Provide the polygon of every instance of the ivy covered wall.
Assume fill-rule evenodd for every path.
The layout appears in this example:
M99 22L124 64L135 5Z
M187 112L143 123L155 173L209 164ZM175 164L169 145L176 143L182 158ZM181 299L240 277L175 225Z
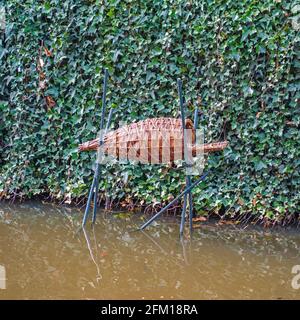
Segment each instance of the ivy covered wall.
M1 43L0 94L0 196L5 199L16 197L29 198L35 195L47 195L70 202L86 195L92 179L95 153L77 153L77 144L96 137L100 121L103 68L107 67L110 73L108 97L108 108L116 108L113 124L160 116L177 116L178 104L176 81L177 77L183 78L186 101L190 116L196 107L202 108L201 126L205 128L206 143L226 137L231 143L226 152L210 155L207 165L213 172L195 191L196 211L219 210L229 213L246 212L273 218L300 211L300 186L299 167L300 163L299 58L299 28L296 1L264 0L207 0L203 1L157 0L132 1L128 0L47 0L1 1L6 13L0 32ZM184 176L180 170L173 170L165 166L151 166L115 165L105 167L100 185L102 199L109 193L111 201L117 204L120 200L134 205L166 202L184 186Z

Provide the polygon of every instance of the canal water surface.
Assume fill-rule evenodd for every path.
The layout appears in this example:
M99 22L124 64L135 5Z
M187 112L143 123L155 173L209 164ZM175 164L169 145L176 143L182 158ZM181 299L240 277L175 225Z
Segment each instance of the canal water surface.
M108 213L99 212L96 226L87 225L84 231L79 229L84 210L34 202L10 205L6 203L0 204L0 299L239 299L300 299L300 289L297 289L297 279L292 280L297 275L292 273L292 268L296 265L300 265L300 231L296 229L267 230L252 227L242 228L230 225L220 226L213 224L197 224L192 241L186 236L181 242L178 235L178 223L176 219L164 218L144 232L133 232L145 219L144 214Z

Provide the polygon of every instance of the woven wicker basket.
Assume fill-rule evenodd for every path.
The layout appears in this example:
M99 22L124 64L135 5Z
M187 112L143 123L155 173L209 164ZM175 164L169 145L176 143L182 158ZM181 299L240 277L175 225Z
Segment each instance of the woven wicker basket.
M181 119L169 118L151 118L124 126L114 131L109 132L104 136L103 143L101 147L104 154L110 155L118 159L136 160L143 163L166 163L186 159L187 155L194 157L200 153L208 153L222 150L228 145L227 141L212 143L201 145L195 145L196 134L191 119L186 119L185 124L186 128L185 135L186 148L184 148L183 137L183 133ZM99 138L86 142L79 146L79 151L97 150L99 146Z

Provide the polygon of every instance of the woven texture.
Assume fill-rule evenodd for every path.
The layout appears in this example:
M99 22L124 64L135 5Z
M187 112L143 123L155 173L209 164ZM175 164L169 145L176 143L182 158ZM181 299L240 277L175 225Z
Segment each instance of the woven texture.
M110 155L118 159L136 160L145 163L166 163L186 159L187 156L194 157L200 153L208 153L222 150L228 145L227 141L212 143L201 145L195 145L195 132L192 121L186 118L185 125L187 130L185 132L185 149L183 144L184 139L183 134L181 119L169 118L155 118L148 119L127 125L106 134L103 140L102 150L106 155ZM79 151L97 150L99 146L99 138L86 142L79 146Z

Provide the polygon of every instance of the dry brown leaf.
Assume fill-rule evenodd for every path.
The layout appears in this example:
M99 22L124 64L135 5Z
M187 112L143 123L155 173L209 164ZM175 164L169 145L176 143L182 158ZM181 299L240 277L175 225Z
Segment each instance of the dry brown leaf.
M52 55L51 51L50 51L45 47L44 46L44 51L47 57L51 57Z
M197 221L203 222L207 221L207 218L202 216L195 218L193 218L193 222L199 222Z
M40 80L44 80L46 77L45 73L41 72L39 74Z
M106 251L102 251L100 254L101 257L104 257L108 255L108 252Z
M193 229L201 228L203 226L201 225L197 225L193 226Z
M234 225L238 223L237 221L227 220L221 220L216 224L219 225Z
M286 121L286 125L291 126L295 126L296 124L292 121Z
M237 202L239 205L243 206L244 205L244 201L243 200L239 198Z
M50 96L46 96L45 98L48 110L49 109L50 109L54 107L56 103L55 103L54 99Z

